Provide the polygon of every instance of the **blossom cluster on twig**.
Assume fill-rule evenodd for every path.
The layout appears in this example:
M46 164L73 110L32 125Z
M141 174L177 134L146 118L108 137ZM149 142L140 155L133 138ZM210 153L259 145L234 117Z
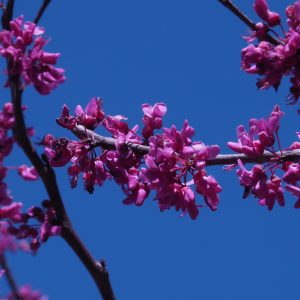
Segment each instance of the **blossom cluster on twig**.
M298 0L293 4L286 8L286 12L288 29L285 31L279 14L275 12L270 11L268 5L267 0L255 0L254 7L256 14L264 21L256 23L256 29L249 36L243 37L250 43L246 48L242 49L242 70L250 74L256 74L260 76L257 82L257 88L264 89L271 87L278 89L284 76L288 76L291 84L288 100L291 103L296 103L300 95L300 74L299 70L300 62L299 54L300 46L300 1ZM272 43L266 39L267 33L272 33L278 41L278 43ZM275 32L275 27L279 28L279 33ZM255 44L251 43L256 40L259 41Z
M100 186L108 179L113 179L120 186L125 194L124 204L142 205L149 196L151 191L155 193L154 197L161 211L172 208L182 212L181 216L188 213L193 220L197 217L202 206L206 205L213 211L217 209L219 202L219 194L222 190L220 185L213 176L208 174L205 167L212 160L218 160L219 145L206 146L203 142L191 141L196 131L189 125L188 121L184 121L183 127L180 131L174 125L170 128L164 128L161 134L157 132L162 126L162 119L168 109L164 103L158 103L152 106L148 104L143 104L142 109L144 114L142 119L143 125L141 137L138 133L138 125L130 129L124 116L119 115L115 116L106 115L103 110L103 101L96 97L91 99L85 110L77 106L74 116L70 114L69 108L65 104L60 117L56 119L58 124L76 134L79 126L83 126L78 141L46 136L43 141L50 165L57 167L71 163L68 172L72 189L77 186L79 175L82 174L85 189L92 194L95 184ZM251 171L248 171L241 160L237 160L234 164L225 166L226 171L238 166L237 173L240 179L240 185L245 188L244 198L251 193L259 200L259 204L272 209L276 201L282 206L284 205L284 189L282 185L282 179L286 184L285 189L297 196L296 209L300 206L298 182L300 178L300 163L287 159L284 155L287 151L300 149L300 142L296 141L289 147L282 150L279 139L279 133L280 121L284 114L277 104L268 118L251 119L249 123L250 128L249 132L241 125L237 127L238 142L228 142L229 149L253 159L258 159L266 154L272 155L270 160L264 164L256 164ZM115 148L111 149L98 142L97 133L93 133L98 126L107 130L114 139ZM149 147L146 153L141 153L130 145ZM196 194L203 195L204 203L196 203ZM274 148L277 142L279 152ZM279 169L283 173L281 179L279 173ZM84 130L89 131L85 136Z

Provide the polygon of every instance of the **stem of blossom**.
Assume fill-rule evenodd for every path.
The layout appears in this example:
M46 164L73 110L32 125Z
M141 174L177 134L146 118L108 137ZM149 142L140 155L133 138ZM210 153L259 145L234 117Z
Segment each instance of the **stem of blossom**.
M44 0L41 7L40 8L33 22L33 23L38 24L46 9L49 4L50 4L51 0Z
M46 189L49 197L57 213L58 224L62 229L62 236L79 257L87 269L94 280L103 299L107 300L111 300L115 299L112 290L107 273L106 269L99 267L98 263L93 258L74 231L64 206L53 169L47 164L43 162L33 146L27 135L22 106L22 91L20 79L18 75L10 76L12 102L14 107L15 121L15 125L13 131L15 139L35 168L41 178ZM104 277L105 281L103 283L102 281Z
M235 6L231 0L217 0L222 4L247 25L251 30L255 31L257 30L256 25L253 21L246 16L237 6ZM277 39L275 38L271 35L267 33L266 32L265 39L265 40L273 44L274 45L278 45L282 43Z
M57 216L57 225L61 226L62 230L62 236L65 240L78 256L84 264L89 273L94 280L100 293L104 300L114 300L115 298L110 284L107 270L93 258L80 239L74 230L65 209L57 183L55 173L49 164L43 162L33 145L28 137L22 107L22 95L23 91L21 81L19 74L10 75L11 66L9 61L7 61L7 68L9 76L11 96L11 100L14 108L15 122L13 133L15 139L35 168L39 175L47 191L49 198L55 209ZM9 26L13 13L13 7L14 1L8 0L7 7L2 17L2 24L4 28L9 30Z
M105 263L103 260L97 261L91 256L85 246L81 241L77 234L71 226L69 227L63 227L62 230L61 235L67 242L80 259L94 279L95 283L101 291L101 294L104 300L114 300L115 298L111 285L108 273L106 269Z
M1 254L0 257L0 263L1 267L5 270L5 275L7 279L7 281L9 285L13 295L13 299L19 300L23 300L22 299L19 294L17 285L8 265L5 257L4 254Z
M210 159L206 161L206 166L219 165L224 165L237 164L237 161L240 160L244 163L263 163L273 161L277 158L281 161L288 161L295 162L299 161L300 157L300 150L296 150L288 151L279 151L274 154L266 150L261 156L251 158L243 154L222 154L218 155L215 159ZM77 125L72 131L77 137L81 139L85 139L89 138L96 142L92 145L95 147L99 146L105 149L116 150L116 139L108 137L104 137L95 133L91 130L85 128L81 125ZM127 146L133 150L136 153L140 155L146 155L149 151L151 147L144 145L131 143L127 143Z
M8 0L1 19L3 29L9 30L10 22L12 20L13 14L14 4L14 0Z

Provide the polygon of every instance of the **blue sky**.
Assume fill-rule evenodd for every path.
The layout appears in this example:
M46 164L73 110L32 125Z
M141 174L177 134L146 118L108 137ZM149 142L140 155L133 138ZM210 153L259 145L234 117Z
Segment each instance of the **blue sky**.
M285 113L281 128L281 143L286 146L295 140L299 122L295 106L286 106L285 97L288 92L288 85L284 83L277 94L272 90L258 92L255 85L256 77L244 74L240 69L240 49L246 45L240 36L246 33L248 28L216 1L145 0L122 0L106 1L92 0L83 2L53 1L41 22L51 40L46 50L63 53L58 65L66 69L67 81L50 95L45 97L37 95L31 87L25 93L23 102L29 106L26 116L27 124L35 126L38 138L49 132L59 136L72 136L55 124L64 102L73 110L78 103L84 107L92 96L103 96L105 113L126 115L131 125L142 122L141 103L166 102L168 110L164 125L181 127L186 118L196 130L196 139L209 144L220 144L223 153L231 152L225 147L227 141L236 139L236 125L248 123L249 118L268 116L275 104L280 104ZM300 211L293 208L295 199L286 194L286 208L276 206L272 212L258 205L255 198L242 199L242 190L234 173L224 173L219 166L209 170L222 185L221 202L217 213L204 208L196 222L173 211L159 212L157 205L151 198L140 208L122 205L123 193L113 182L108 182L91 196L83 191L81 183L75 191L69 188L66 168L56 169L64 201L74 226L94 256L106 260L117 299L151 299L261 300L298 299L300 270L300 239L299 235ZM76 257L61 238L53 238L43 246L35 257L26 254L10 255L9 260L18 284L28 283L48 295L50 299L99 299L98 293L91 279ZM25 184L13 173L9 179L10 187L16 201L23 201L26 207L45 199L46 194L39 182ZM37 1L17 1L16 16L24 14L26 20L32 20L37 10ZM253 1L235 0L250 17L255 18L252 8ZM291 1L270 1L272 9L282 12ZM17 149L9 163L14 164L27 162ZM7 90L1 89L0 94L4 102L9 98Z

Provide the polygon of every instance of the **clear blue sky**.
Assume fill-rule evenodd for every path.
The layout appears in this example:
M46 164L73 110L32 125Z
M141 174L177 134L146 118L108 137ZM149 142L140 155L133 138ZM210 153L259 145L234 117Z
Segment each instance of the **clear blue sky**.
M46 50L63 53L58 65L66 69L67 82L48 97L36 95L30 87L24 95L25 104L29 106L26 117L29 125L34 124L39 138L48 132L60 136L71 136L55 124L64 102L73 110L78 103L85 105L93 95L104 97L104 109L109 114L122 114L127 116L131 125L141 122L141 104L163 101L169 106L164 125L174 124L180 128L186 118L196 130L196 138L208 144L219 144L224 152L230 152L226 148L227 141L236 139L236 125L247 124L250 117L265 117L278 102L286 113L281 126L281 143L286 146L294 140L299 121L295 108L284 105L288 87L285 83L277 94L272 90L262 92L255 89L256 79L240 71L240 50L247 44L240 38L248 29L215 0L206 1L152 0L122 0L106 1L93 0L89 1L53 1L41 22L51 40ZM259 206L254 198L242 200L242 191L234 172L226 173L218 167L209 169L222 185L221 202L217 213L203 208L198 219L182 218L174 210L160 213L156 203L150 199L140 208L122 205L123 193L113 182L97 189L92 196L84 192L81 183L75 191L69 188L66 169L56 169L64 201L75 228L95 257L106 260L117 299L170 300L192 299L219 300L266 300L299 299L300 257L300 211L293 208L295 199L287 195L285 208L275 207L272 213ZM99 299L99 295L91 279L76 257L61 238L53 238L41 248L36 257L25 254L8 256L18 284L28 283L47 294L50 299ZM13 173L10 177L10 186L16 201L23 201L27 207L42 200L47 196L39 182L23 184ZM25 19L32 20L40 1L17 1L17 14L25 13ZM235 1L253 19L252 0ZM291 1L269 1L273 9L282 12ZM26 159L17 151L10 164L25 163ZM0 94L3 101L8 99L8 92L1 89ZM5 282L1 281L0 290Z

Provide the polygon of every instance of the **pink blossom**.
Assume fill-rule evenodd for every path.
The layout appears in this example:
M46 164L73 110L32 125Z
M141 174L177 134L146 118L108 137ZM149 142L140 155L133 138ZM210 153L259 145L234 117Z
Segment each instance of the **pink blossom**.
M19 174L23 179L31 181L37 180L39 177L39 176L35 168L33 167L29 167L25 165L21 165L19 168Z
M294 206L296 208L300 208L300 188L298 186L292 185L286 185L285 187L287 191L291 192L293 196L294 195L297 199L297 200Z
M17 222L21 220L22 219L21 214L22 203L20 202L14 202L8 205L0 207L0 219L9 219L15 222Z
M256 0L254 6L256 13L269 25L261 24L257 26L257 30L245 39L250 43L256 39L260 42L256 44L250 44L242 50L242 61L241 65L243 70L250 74L255 74L260 75L256 85L260 89L266 89L272 86L276 91L281 83L283 77L288 75L291 85L288 99L290 103L296 103L300 95L300 73L298 68L300 61L298 56L298 52L300 45L300 2L298 1L286 8L286 14L288 18L287 22L289 27L287 31L283 32L282 31L279 14L269 11L267 1L265 0ZM267 41L266 34L270 28L268 26L272 27L279 24L281 27L279 34L272 29L271 35L275 36L275 41L271 42Z
M101 98L93 97L86 107L84 111L80 105L77 106L75 111L76 113L77 119L77 123L82 125L89 129L93 130L94 129L104 120L105 114L102 109L103 100Z
M148 138L153 135L153 131L156 129L160 129L162 126L162 117L166 114L167 110L166 104L162 103L157 103L153 106L152 106L148 104L144 104L142 105L142 109L144 113L143 119L142 120L144 124L144 128L142 129L142 133L145 138Z
M25 285L20 287L18 292L21 299L24 300L48 300L48 297L44 295L39 291L35 290L32 289L30 285ZM7 300L11 300L15 299L15 296L11 294L10 294L7 299Z
M228 147L234 151L239 153L243 153L250 157L256 157L262 155L265 149L274 145L275 139L275 135L273 134L278 134L280 120L284 114L280 109L280 108L277 104L271 113L269 117L260 119L250 119L249 124L250 129L248 134L243 125L238 126L237 129L238 142L227 142ZM254 139L257 135L258 139Z
M60 68L56 68L55 65L60 54L45 52L43 49L47 41L41 36L44 32L44 29L31 22L27 22L23 24L23 16L21 16L10 22L10 31L4 30L0 31L0 55L8 59L11 65L9 71L13 74L20 74L22 77L26 85L33 84L37 91L42 94L48 94L61 83L65 81L64 70ZM27 48L33 43L31 50ZM10 84L9 79L6 85Z
M274 12L269 11L267 1L265 0L256 0L254 5L254 9L259 17L263 20L267 22L269 26L273 27L279 24L280 24L281 20L279 14Z
M297 183L300 179L300 164L298 163L292 163L288 165L286 165L286 171L282 178L283 180L289 184L296 185Z

